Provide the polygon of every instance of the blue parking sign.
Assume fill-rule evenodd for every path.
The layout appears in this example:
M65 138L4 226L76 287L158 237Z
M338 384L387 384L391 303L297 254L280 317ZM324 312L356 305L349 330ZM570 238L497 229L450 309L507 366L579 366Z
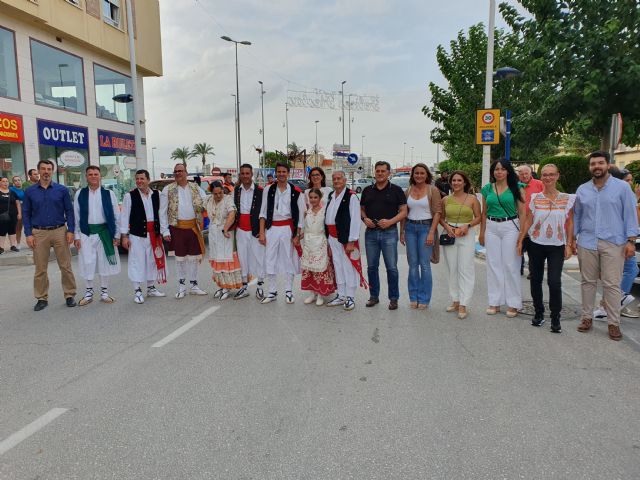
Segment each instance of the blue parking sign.
M482 141L485 142L493 142L494 140L494 130L490 129L492 130L482 130L481 134L482 136Z

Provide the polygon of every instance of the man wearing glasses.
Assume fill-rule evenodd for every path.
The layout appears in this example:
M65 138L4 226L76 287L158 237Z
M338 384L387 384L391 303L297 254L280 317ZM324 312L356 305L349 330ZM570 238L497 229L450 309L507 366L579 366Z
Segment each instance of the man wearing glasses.
M187 292L186 280L188 276L190 283L189 294L198 295L204 295L208 294L198 287L198 264L202 260L205 250L203 237L200 227L204 210L204 201L207 195L194 183L188 181L186 166L179 162L174 168L175 183L171 183L164 188L160 196L160 227L162 236L170 245L169 249L175 253L178 282L178 288L175 298L180 299L184 298Z

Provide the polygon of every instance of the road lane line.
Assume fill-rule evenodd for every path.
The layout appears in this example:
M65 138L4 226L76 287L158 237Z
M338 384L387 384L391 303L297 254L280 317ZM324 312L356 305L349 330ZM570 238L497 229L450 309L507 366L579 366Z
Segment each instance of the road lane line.
M151 348L158 348L162 347L187 331L196 325L210 315L220 308L219 306L213 306L204 311L196 316L190 321L167 336L161 340L153 344Z
M65 408L53 408L48 412L20 430L11 435L0 443L0 455L2 455L41 429L61 415L69 410Z

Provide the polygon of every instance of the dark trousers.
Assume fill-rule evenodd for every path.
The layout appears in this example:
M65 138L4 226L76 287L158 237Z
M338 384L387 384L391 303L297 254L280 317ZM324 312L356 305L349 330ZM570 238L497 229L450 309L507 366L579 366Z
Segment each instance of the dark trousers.
M529 236L528 235L524 237L522 244L522 250L521 263L520 274L522 275L524 274L525 260L525 252L528 252L528 247L531 241Z
M532 241L528 241L529 268L531 276L530 283L531 294L536 314L544 314L542 283L544 275L544 270L545 260L547 263L547 281L549 289L549 307L552 317L559 316L562 308L561 276L564 262L564 258L565 246L558 246L542 245Z

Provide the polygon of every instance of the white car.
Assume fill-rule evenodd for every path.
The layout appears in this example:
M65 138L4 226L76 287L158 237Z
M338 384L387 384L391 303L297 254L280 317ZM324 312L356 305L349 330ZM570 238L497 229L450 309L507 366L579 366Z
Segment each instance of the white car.
M364 188L372 184L373 182L371 179L363 178L359 179L355 179L353 182L349 181L347 183L347 187L356 192L357 193L361 193Z

